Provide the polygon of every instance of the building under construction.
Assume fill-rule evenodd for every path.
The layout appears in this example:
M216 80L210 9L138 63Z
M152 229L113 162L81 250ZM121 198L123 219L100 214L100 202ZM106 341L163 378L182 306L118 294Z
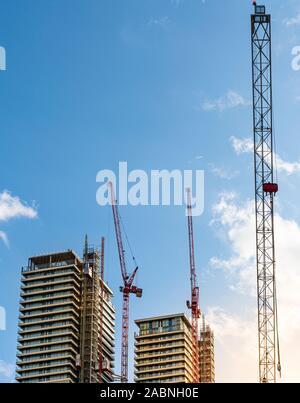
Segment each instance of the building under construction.
M215 383L215 362L214 339L214 334L209 325L206 324L205 320L203 320L202 327L200 331L199 350L199 362L200 372L199 383Z
M102 239L102 245L101 252L94 247L89 245L86 237L83 255L82 294L82 309L80 339L80 353L78 359L80 366L80 382L83 383L113 382L113 375L112 371L114 366L113 358L114 350L114 341L111 336L114 332L114 316L115 312L111 302L112 292L104 282L104 242Z
M139 329L139 333L135 333L135 383L193 383L193 369L192 352L193 348L191 324L184 314L176 314L137 320L135 322Z
M193 336L192 325L188 318L183 314L175 314L138 320L134 321L139 328L139 332L135 334L135 381L138 383L194 383L193 344ZM201 331L201 337L199 342L200 360L200 372L199 377L200 383L214 383L215 379L214 354L214 338L211 329L207 325Z
M29 259L28 266L22 269L20 312L16 380L21 383L88 383L109 382L113 381L114 356L115 310L112 304L113 293L104 281L103 276L104 251L99 252L96 248L88 246L87 239L82 260L74 251L69 251L32 257Z

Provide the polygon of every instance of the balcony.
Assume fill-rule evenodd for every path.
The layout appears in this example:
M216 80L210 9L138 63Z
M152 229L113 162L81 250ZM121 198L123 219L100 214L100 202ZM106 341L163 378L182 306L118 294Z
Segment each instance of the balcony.
M79 332L78 329L70 329L70 327L69 326L66 330L58 331L57 332L41 334L29 337L26 337L22 336L17 338L17 340L20 344L21 343L29 341L38 340L48 338L52 338L59 337L67 335L71 335L76 339L78 339Z
M21 305L34 305L34 303L39 302L49 301L61 299L66 298L73 298L77 300L80 304L80 296L76 289L72 287L71 291L70 289L66 289L61 291L49 291L43 294L39 293L35 296L31 296L25 295L25 299L24 297L20 302Z
M61 298L61 302L55 302L55 299L51 300L46 300L42 302L38 305L26 307L24 308L20 308L20 312L30 312L38 310L42 310L46 308L49 308L63 306L67 305L72 304L78 309L79 309L79 302L76 297L77 303L74 300L73 295L70 296L65 298Z
M72 311L77 314L79 309L78 306L73 303L67 303L66 306L61 306L64 304L59 304L58 307L60 309L56 309L53 307L48 309L47 310L45 306L44 309L40 312L35 312L25 315L19 315L19 319L21 320L39 317L43 316L56 315L62 313L66 313ZM70 306L73 305L73 307Z
M48 346L40 348L37 346L30 347L28 348L29 352L21 352L21 351L17 353L17 357L21 360L25 358L34 357L36 357L42 354L49 354L63 352L70 351L75 355L78 353L77 348L77 346L73 347L73 345L68 345L71 343L67 342L57 346L55 345L54 347Z
M151 335L164 334L168 334L168 335L175 332L185 332L185 327L181 324L178 325L165 327L160 327L152 329L144 330L140 330L139 334L137 333L135 333L135 337L138 338L139 338Z
M51 271L46 271L44 275L36 276L29 277L22 280L22 282L25 286L25 283L32 283L36 282L40 280L46 281L51 278L54 278L66 276L75 276L80 282L81 280L81 276L77 273L75 271L66 269L67 270L60 270L56 273Z
M72 339L72 337L56 338L56 340L51 340L51 337L48 337L46 341L34 342L33 342L29 344L22 344L24 345L19 344L17 347L20 352L27 349L40 347L44 347L63 344L69 343L71 343L77 348L79 343Z
M71 273L69 274L64 274L60 276L53 277L49 280L50 279L44 279L44 281L36 281L28 282L31 284L27 285L26 285L24 281L22 285L21 284L21 289L22 291L26 291L26 296L29 289L30 292L30 289L42 288L42 290L48 287L49 286L55 286L60 285L65 283L69 283L73 281L79 290L80 288L81 280L77 280L79 279Z
M20 295L21 298L30 298L36 296L42 296L45 294L49 294L57 292L61 292L70 291L79 295L80 297L80 287L76 287L75 285L78 284L74 279L70 279L70 280L61 281L56 285L44 286L43 284L37 287L36 286L37 290L31 291L33 290L27 290L26 292L22 292Z

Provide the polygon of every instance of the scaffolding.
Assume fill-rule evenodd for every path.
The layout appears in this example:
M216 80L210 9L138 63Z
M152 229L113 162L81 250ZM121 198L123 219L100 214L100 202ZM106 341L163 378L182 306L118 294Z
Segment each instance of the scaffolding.
M202 324L200 331L199 351L200 369L200 383L215 383L215 364L214 341L214 334L209 325L207 325L205 319L204 314L202 318L203 319Z
M100 261L100 255L98 249L88 245L87 237L86 236L83 258L83 275L82 298L81 332L81 337L80 359L78 363L81 367L80 374L80 383L96 383L101 382L101 370L99 366L100 359L99 358L99 343L101 343L99 336L99 318L101 318L101 309L102 301L100 301L100 279L99 275Z

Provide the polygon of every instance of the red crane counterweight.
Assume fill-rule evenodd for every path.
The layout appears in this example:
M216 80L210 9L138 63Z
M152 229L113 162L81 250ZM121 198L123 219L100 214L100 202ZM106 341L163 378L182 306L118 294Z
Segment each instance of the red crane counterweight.
M274 183L265 183L263 186L263 191L268 194L272 195L276 195L277 192L278 194L279 189L278 184Z

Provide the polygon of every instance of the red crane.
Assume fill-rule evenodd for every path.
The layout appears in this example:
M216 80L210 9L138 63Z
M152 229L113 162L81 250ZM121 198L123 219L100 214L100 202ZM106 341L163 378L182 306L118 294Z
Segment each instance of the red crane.
M117 242L120 265L123 282L123 286L119 288L123 295L122 318L122 335L121 358L121 379L123 383L128 383L128 344L129 322L129 302L130 294L135 294L138 299L142 297L143 290L133 285L134 280L136 276L138 269L137 265L132 274L127 273L125 257L125 251L123 247L122 235L121 231L120 218L117 202L114 191L113 184L109 181L109 186L111 193L111 201ZM135 262L134 256L133 258L134 262Z
M187 302L187 307L191 310L192 316L192 325L193 347L193 356L194 382L199 384L200 372L199 352L198 333L198 321L200 317L201 313L199 306L199 288L197 285L197 279L195 263L194 246L193 222L192 213L191 192L189 188L187 190L187 203L188 221L189 243L190 272L191 294L191 300Z

